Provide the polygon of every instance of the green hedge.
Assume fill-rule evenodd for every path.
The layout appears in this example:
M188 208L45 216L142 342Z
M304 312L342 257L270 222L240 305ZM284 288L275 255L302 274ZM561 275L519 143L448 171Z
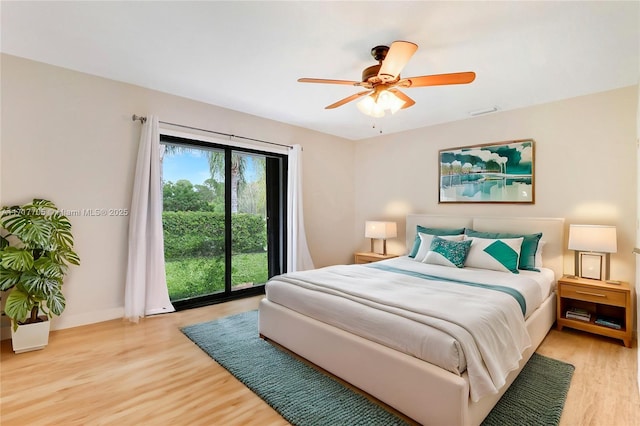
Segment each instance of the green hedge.
M224 214L212 212L192 211L180 211L176 212L168 211L163 213L163 219L165 254L165 259L176 259L193 257L218 256L224 254ZM255 253L264 252L266 247L266 227L264 218L259 215L237 213L232 216L232 241L234 253Z

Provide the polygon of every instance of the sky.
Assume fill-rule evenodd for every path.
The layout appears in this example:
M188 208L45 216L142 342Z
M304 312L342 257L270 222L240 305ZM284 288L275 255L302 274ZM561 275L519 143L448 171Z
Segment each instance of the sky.
M170 181L174 183L179 180L184 179L188 179L193 185L201 184L210 177L208 158L206 151L191 151L178 154L164 155L162 162L163 164L163 180L166 182ZM249 155L245 171L245 179L248 181L255 179L255 174L252 161Z
M188 152L177 155L165 155L163 159L163 179L165 182L170 181L174 183L181 179L187 179L193 184L201 184L210 177L208 161L206 154L201 154Z

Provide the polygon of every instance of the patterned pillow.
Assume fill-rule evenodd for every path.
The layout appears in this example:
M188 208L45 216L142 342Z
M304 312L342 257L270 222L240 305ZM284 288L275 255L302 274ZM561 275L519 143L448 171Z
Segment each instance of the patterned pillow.
M536 257L541 247L540 241L542 237L543 233L527 234L505 233L476 231L471 229L465 229L465 234L469 237L473 237L494 239L517 238L522 237L523 241L521 247L518 269L531 270L539 272L539 266Z
M430 249L432 241L435 236L430 234L419 233L420 243L419 249L415 256L415 260L420 262L424 261L425 257ZM463 235L452 235L450 236L440 236L440 238L451 241L461 241L466 237Z
M518 238L490 239L471 237L467 239L472 242L467 258L465 262L465 266L470 267L516 273L518 273L519 258L523 239L522 237Z
M472 243L470 240L458 241L451 241L440 237L434 236L429 250L423 262L425 263L453 267L462 268L464 265Z
M442 236L457 235L464 234L465 228L452 229L442 228L428 228L417 224L416 229L417 233L414 242L413 246L408 256L414 259L420 247L420 242L419 233Z

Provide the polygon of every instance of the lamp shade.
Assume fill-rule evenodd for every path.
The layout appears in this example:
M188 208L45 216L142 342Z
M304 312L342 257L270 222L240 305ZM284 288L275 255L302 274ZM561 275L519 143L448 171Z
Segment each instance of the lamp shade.
M365 238L384 239L393 238L397 236L397 227L396 222L369 221L368 221L366 221L365 226Z
M357 103L357 106L360 111L366 115L377 118L383 117L385 114L384 110L375 100L370 94L364 98L364 99Z
M569 235L568 250L585 251L605 253L615 253L617 250L616 226L592 225L579 225L571 224L569 230Z
M358 109L363 113L370 116L378 118L385 116L385 110L390 110L393 115L404 106L406 102L398 97L393 92L386 90L381 90L372 95L366 96L359 102L357 104Z

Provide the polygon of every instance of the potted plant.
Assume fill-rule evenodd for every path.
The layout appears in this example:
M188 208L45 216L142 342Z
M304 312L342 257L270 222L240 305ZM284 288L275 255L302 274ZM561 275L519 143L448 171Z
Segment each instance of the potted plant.
M16 353L43 348L48 343L49 327L49 319L54 315L59 315L65 310L65 300L62 290L63 279L67 272L69 265L79 265L80 260L73 248L74 242L70 223L67 217L61 213L53 202L42 199L35 199L30 203L21 206L3 207L0 213L0 291L8 291L3 312L12 320L12 332L13 348ZM33 330L43 338L31 336Z

